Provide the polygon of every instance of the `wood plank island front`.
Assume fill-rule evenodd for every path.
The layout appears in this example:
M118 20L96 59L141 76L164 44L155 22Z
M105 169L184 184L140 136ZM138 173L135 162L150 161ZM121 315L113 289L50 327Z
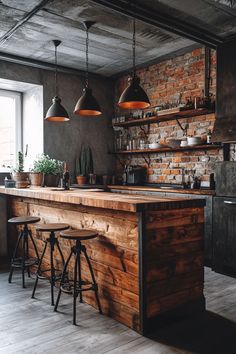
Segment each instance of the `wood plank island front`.
M0 193L5 194L8 204L8 217L26 215L39 216L42 222L64 222L76 229L85 228L99 231L99 238L86 243L98 284L103 313L112 317L140 333L145 334L155 326L162 323L167 317L170 319L178 314L197 311L205 307L203 292L203 251L204 209L205 201L200 199L177 199L149 197L149 196L75 190L65 191L54 191L48 188L22 189L14 189L0 188ZM9 226L8 231L9 248L13 248L16 235L15 229ZM94 293L84 292L84 301L96 308ZM70 249L70 242L61 239L60 243L66 257ZM40 252L43 246L42 238L46 236L33 232ZM84 278L89 279L88 268L83 260L82 265Z

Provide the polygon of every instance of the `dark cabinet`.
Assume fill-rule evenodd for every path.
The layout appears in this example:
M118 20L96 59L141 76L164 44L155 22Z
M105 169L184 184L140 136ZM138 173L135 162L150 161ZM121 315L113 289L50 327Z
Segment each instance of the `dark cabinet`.
M236 198L220 197L215 197L213 203L213 260L212 265L214 270L222 273L236 275Z

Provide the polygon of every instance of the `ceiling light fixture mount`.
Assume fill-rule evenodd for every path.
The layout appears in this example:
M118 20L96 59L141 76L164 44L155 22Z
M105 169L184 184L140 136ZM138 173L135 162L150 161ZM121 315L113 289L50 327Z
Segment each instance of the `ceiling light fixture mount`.
M118 102L118 106L121 108L126 109L142 109L147 108L150 106L150 102L148 97L146 93L140 85L140 79L136 74L136 22L134 17L133 19L133 40L132 44L133 54L133 71L132 76L128 78L128 86L122 93Z
M83 24L85 28L86 32L86 68L85 85L82 96L79 99L76 105L74 110L74 114L82 116L97 116L102 114L101 109L96 99L92 94L92 90L89 86L89 58L88 54L89 42L89 29L96 23L92 21L84 21Z
M58 80L57 76L58 72L57 59L57 47L61 44L61 40L55 40L51 41L53 42L55 49L55 95L52 100L52 104L49 108L46 114L45 120L55 122L62 122L67 121L70 119L68 114L64 107L61 104L61 100L59 96L58 95Z

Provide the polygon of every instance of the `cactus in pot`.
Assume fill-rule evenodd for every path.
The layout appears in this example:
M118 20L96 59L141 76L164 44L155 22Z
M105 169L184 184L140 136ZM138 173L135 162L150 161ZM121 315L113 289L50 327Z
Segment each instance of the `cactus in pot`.
M80 155L77 159L76 157L75 166L75 171L77 183L81 185L82 184L86 184L87 179L89 174L92 173L93 173L93 160L91 148L88 145L87 147L83 146L82 147L80 153Z
M20 151L19 150L17 160L17 164L12 173L12 177L16 182L16 187L19 188L23 188L27 187L29 183L28 180L28 173L26 172L24 172L24 157L22 152Z

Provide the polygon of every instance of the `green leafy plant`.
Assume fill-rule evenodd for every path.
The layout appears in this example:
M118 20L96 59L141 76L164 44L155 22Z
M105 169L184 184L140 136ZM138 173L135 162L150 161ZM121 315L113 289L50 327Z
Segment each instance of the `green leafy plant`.
M76 159L75 164L75 170L76 176L87 176L91 173L93 173L93 160L91 148L88 145L87 147L83 146L82 145L79 158Z
M40 173L57 175L58 174L62 174L63 172L63 161L58 160L50 158L48 155L42 154L38 159L33 162L33 167L31 170L31 172Z
M14 172L20 173L24 172L24 160L23 153L19 151L18 154L17 164L15 170L14 168Z

